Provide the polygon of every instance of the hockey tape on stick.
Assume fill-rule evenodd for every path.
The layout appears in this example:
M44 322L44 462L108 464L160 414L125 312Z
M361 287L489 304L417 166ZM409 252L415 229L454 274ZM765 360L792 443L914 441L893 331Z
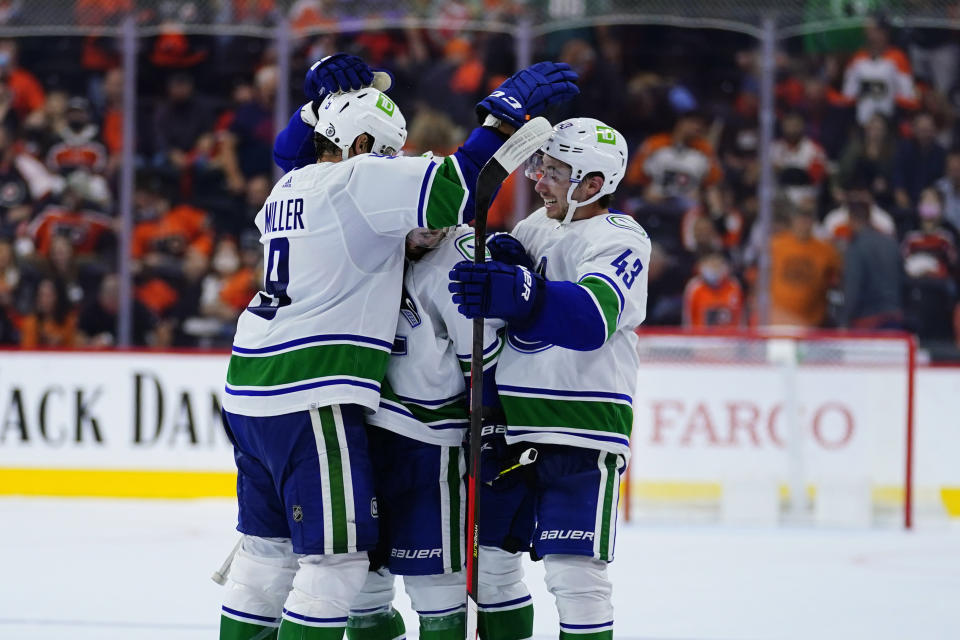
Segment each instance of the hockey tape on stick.
M219 569L211 575L211 579L219 585L224 585L229 574L232 563L242 544L243 537L241 536L237 541L229 554Z

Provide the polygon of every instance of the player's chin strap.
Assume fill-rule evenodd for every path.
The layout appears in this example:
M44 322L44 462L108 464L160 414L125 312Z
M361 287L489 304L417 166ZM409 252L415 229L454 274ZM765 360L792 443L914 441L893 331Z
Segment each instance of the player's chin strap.
M571 222L577 208L594 202L604 195L602 192L599 192L587 200L580 202L573 199L573 193L580 183L579 181L575 182L571 182L571 185L568 190L566 198L568 207L565 217L560 223L559 228Z

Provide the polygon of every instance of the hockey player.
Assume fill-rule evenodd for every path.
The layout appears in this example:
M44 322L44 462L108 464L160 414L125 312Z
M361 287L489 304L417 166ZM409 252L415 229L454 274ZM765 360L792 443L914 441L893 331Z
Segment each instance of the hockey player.
M393 574L404 575L404 586L419 617L421 640L461 640L465 624L464 523L466 500L463 478L466 471L462 445L469 423L469 382L473 324L457 312L447 292L449 270L460 260L473 260L473 230L466 225L443 231L414 230L407 236L408 261L394 347L384 383L378 412L368 417L368 433L377 489L381 532L380 552L386 568L370 573L361 595L354 604L347 633L354 640L393 640L403 635L402 622L392 608ZM492 321L485 324L485 377L493 372L503 344L502 321ZM526 254L517 241L506 234L498 234L489 244L488 253L505 262ZM491 374L485 387L495 392Z
M547 589L555 596L559 614L561 639L597 640L613 638L613 610L606 564L613 560L619 479L627 460L632 419L631 399L639 366L634 329L644 320L651 239L631 217L609 209L609 201L626 168L627 145L619 132L592 118L575 118L559 123L528 174L537 179L536 190L545 205L518 224L513 233L529 251L537 272L492 261L479 265L462 261L450 272L452 296L464 316L506 319L508 342L499 362L496 378L507 425L506 442L536 448L539 456L527 475L533 513L532 551L545 562ZM485 514L481 512L480 611L485 640L501 640L528 637L514 634L509 619L528 592L520 580L520 556L497 548L499 532L485 526Z
M314 137L317 162L288 173L276 184L256 219L265 253L264 286L239 319L222 405L238 468L239 529L244 535L225 589L220 638L341 639L350 607L366 579L369 552L377 541L376 505L362 410L377 408L395 328L401 288L404 236L415 227L449 227L472 218L472 189L480 168L524 118L574 94L570 71L558 65L521 70L481 104L488 126L475 129L459 151L444 159L392 157L405 141L405 121L398 107L375 87L326 96L318 106Z

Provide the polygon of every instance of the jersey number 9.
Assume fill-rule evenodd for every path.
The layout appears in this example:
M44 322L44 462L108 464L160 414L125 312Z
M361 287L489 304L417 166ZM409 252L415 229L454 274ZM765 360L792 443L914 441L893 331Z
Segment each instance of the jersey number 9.
M258 305L248 307L249 311L267 320L272 320L275 316L278 309L291 304L291 300L287 293L290 276L289 271L289 240L283 236L269 240L267 262L264 272L264 290L258 293Z

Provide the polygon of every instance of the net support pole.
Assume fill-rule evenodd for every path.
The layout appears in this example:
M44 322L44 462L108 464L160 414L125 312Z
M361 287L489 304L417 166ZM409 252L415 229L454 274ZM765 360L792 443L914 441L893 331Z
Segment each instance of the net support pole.
M910 530L913 525L913 456L914 434L914 407L916 360L917 341L916 336L910 335L907 340L908 344L908 366L906 422L905 463L904 494L904 528Z
M290 26L286 17L280 17L275 30L275 41L277 60L277 71L276 94L274 100L274 138L286 127L290 114L290 84L292 47ZM279 180L284 171L274 163L273 171L275 180Z
M120 221L118 267L118 287L119 303L117 321L117 345L123 347L128 347L132 345L133 323L133 292L131 254L133 225L133 196L135 175L134 170L135 129L137 76L136 61L137 31L134 16L129 14L123 21L121 34L122 46L123 82L124 88L122 102L123 113L119 197L119 213Z
M773 200L775 188L773 169L770 159L775 125L775 110L774 97L776 64L775 60L777 39L775 17L771 14L766 14L762 21L760 78L759 87L759 146L760 174L758 182L758 221L761 233L761 250L759 258L758 281L755 299L758 326L768 326L770 317L770 294L771 272L770 238L773 226Z
M518 22L514 37L515 41L516 65L518 71L527 67L533 63L533 45L532 24L529 16L523 15ZM511 229L530 212L530 188L522 172L514 173L514 208Z

